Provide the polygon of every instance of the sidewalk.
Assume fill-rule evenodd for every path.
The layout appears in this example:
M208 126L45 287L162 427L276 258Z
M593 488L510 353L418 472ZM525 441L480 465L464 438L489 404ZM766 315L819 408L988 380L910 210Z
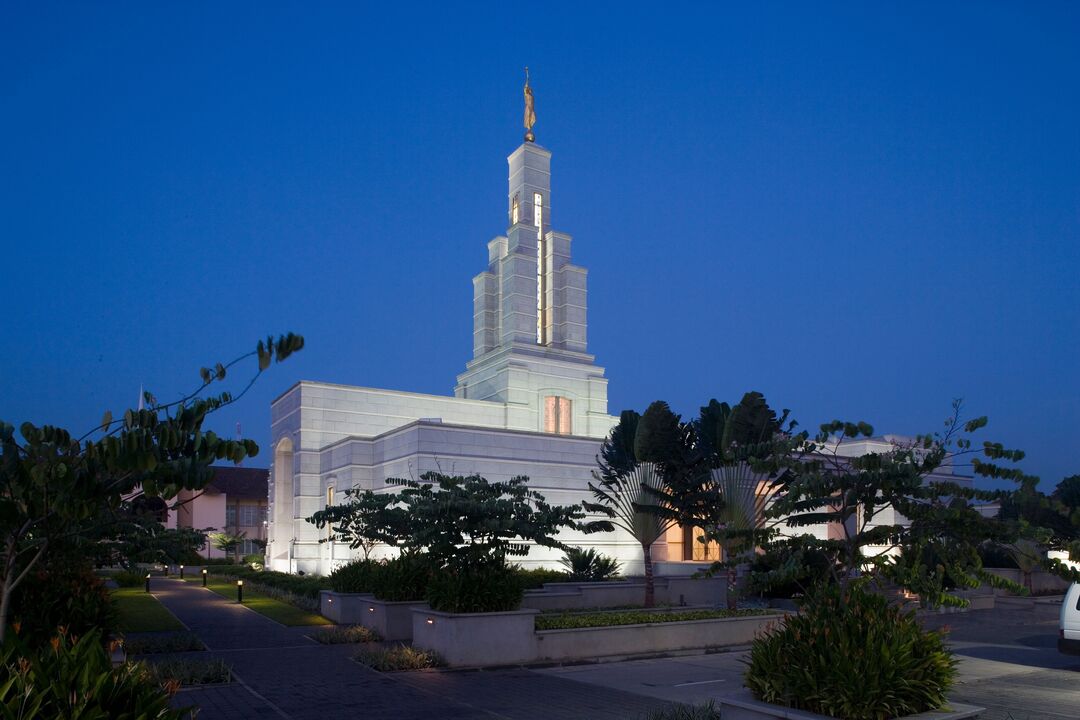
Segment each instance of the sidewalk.
M340 718L374 720L492 719L517 720L637 720L664 701L520 669L467 672L437 672L379 673L350 660L356 645L319 645L306 636L313 627L288 628L203 588L176 579L159 579L153 583L152 593L210 648L207 657L220 657L232 665L237 683L184 690L175 697L175 705L200 705L200 720L245 720L249 718L281 718L295 720L333 720Z

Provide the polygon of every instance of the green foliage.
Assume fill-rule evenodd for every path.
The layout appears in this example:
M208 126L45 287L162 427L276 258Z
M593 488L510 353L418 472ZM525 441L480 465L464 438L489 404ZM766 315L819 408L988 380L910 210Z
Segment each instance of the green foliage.
M425 598L436 571L436 567L432 558L421 553L405 553L396 558L372 564L371 585L369 589L377 599L388 601L401 601L420 600Z
M251 554L243 556L242 563L256 570L261 570L265 565L265 556L261 554Z
M207 571L212 575L241 579L255 587L259 587L278 590L299 597L317 601L321 590L332 588L328 579L317 576L303 576L268 570L256 570L247 565L225 565L221 566L208 566Z
M232 680L231 667L224 660L181 657L172 657L146 662L146 668L159 685L170 685L189 686L210 684L227 683Z
M246 537L246 533L232 534L224 532L210 532L207 537L211 547L226 553L226 555L233 556Z
M536 617L536 630L552 630L677 622L720 619L768 615L769 611L758 609L739 609L733 610L719 609L717 610L679 610L663 611L635 610L583 613L577 612L543 613Z
M505 564L488 562L464 568L453 567L438 572L431 578L426 597L428 603L434 610L453 613L469 613L498 612L516 610L520 605L524 589L521 575Z
M694 706L677 704L648 712L645 716L645 720L721 720L721 712L715 705L714 701L710 700L707 704Z
M378 671L383 672L414 670L439 667L445 664L439 656L433 652L416 649L406 645L400 644L388 648L373 646L365 646L354 656L355 660Z
M758 593L771 598L790 598L802 596L818 585L829 582L832 577L831 559L823 552L813 548L803 549L797 552L786 552L774 547L772 551L756 555L750 566L751 573L748 590L752 594Z
M563 572L544 568L539 568L525 569L519 566L514 566L514 569L518 574L521 579L523 588L527 590L536 589L541 589L546 583L567 582L567 574Z
M140 496L129 502L123 502L113 515L113 522L101 529L92 547L97 564L131 567L137 564L157 563L164 564L192 564L201 562L200 552L206 545L206 531L189 528L166 528L148 508L150 500L165 504L161 499ZM92 539L93 533L86 538Z
M194 633L184 631L182 632L173 632L138 635L126 635L123 641L123 646L128 656L196 651L205 650L205 646Z
M638 422L634 442L634 454L637 462L663 463L671 457L682 440L679 416L672 411L666 402L657 400L650 404Z
M12 619L21 626L20 635L24 642L34 645L43 645L56 634L59 627L63 626L71 634L81 636L98 627L104 633L110 633L116 626L116 614L108 592L102 580L93 573L85 563L80 563L70 558L54 558L44 565L39 564L31 570L12 597Z
M566 580L574 582L581 582L602 581L616 578L620 570L620 563L613 558L603 555L593 548L584 549L576 547L567 547L564 557L559 563L566 568Z
M126 664L114 669L100 631L94 629L76 640L68 635L60 635L41 645L27 644L19 632L9 634L0 653L0 662L5 680L0 683L0 707L7 711L6 717L28 720L50 720L54 718L114 718L118 720L179 720L191 717L190 710L170 709L170 698L178 686L170 683L166 689L143 663Z
M119 587L139 587L144 585L146 573L138 570L125 570L111 575L111 579L115 581Z
M1006 547L990 543L983 543L978 549L982 566L986 568L997 568L1020 569L1016 561Z
M334 626L318 629L310 637L322 644L343 644L377 642L382 640L381 636L374 630L358 625L346 625L342 626Z
M789 615L753 642L745 680L746 687L761 701L851 720L883 720L942 708L957 677L957 662L946 648L942 634L922 629L914 614L888 604L885 598L854 586L845 591L831 586L815 594L797 615Z
M64 545L82 545L86 556L92 556L101 534L122 521L124 500L139 491L148 498L170 499L183 489L200 490L212 479L211 463L227 460L236 463L256 454L259 448L251 439L231 440L202 429L208 415L240 399L227 392L205 395L212 383L224 381L228 369L248 358L258 357L258 369L248 386L275 360L282 361L303 347L303 338L292 334L258 343L255 351L225 364L217 363L213 372L205 368L200 371L201 383L194 391L174 402L160 404L150 393L145 393L146 409L127 409L119 419L106 410L100 422L80 437L60 427L23 422L17 435L12 424L0 421L0 528L0 568L0 640L7 631L12 596L36 564Z
M370 592L373 585L377 562L366 559L356 559L335 569L327 578L332 590L341 593L359 593Z

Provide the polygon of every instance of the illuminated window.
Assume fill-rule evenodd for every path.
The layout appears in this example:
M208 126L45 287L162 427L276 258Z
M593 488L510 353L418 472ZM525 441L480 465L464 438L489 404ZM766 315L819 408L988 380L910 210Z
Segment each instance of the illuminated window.
M520 212L519 205L519 200L517 195L515 195L512 202L512 224L515 224L519 222L519 216Z
M534 224L537 229L537 325L536 340L538 344L544 345L544 305L543 301L545 288L543 267L544 251L542 217L542 197L540 193L534 193Z
M571 402L568 398L556 396L549 396L545 398L544 419L544 432L570 435L572 431L571 418Z

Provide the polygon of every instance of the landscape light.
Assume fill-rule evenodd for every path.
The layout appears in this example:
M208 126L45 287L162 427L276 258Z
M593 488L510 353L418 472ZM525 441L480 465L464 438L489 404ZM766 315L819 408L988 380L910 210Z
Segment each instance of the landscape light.
M430 625L434 624L434 622L433 618L429 617L427 618L426 619L426 623Z
M202 582L204 589L207 585L207 572L208 572L206 568L202 568Z
M179 576L182 581L184 578L184 565L180 563L179 568L180 573Z
M150 582L151 574L148 572L145 577L145 592L149 593L150 591Z
M238 603L243 603L243 580L238 578L237 583L237 599Z
M375 609L373 606L369 606L368 610L373 613L374 611L375 613Z

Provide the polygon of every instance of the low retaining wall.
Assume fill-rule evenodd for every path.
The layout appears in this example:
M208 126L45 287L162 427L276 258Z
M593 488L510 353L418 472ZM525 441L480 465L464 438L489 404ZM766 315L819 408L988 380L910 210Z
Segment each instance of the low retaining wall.
M434 611L428 608L413 608L412 613L412 643L414 647L434 651L452 667L511 665L545 661L567 661L702 649L749 644L762 629L781 618L782 614L589 628L535 631L535 619L539 612L533 609L496 613L454 614Z
M782 615L769 615L588 628L536 631L538 660L555 661L576 660L609 656L626 656L645 653L659 653L749 644L762 629L780 619Z
M541 610L571 610L596 607L613 607L643 604L646 586L642 580L575 583L545 583L542 590L526 590L521 607ZM697 579L671 576L654 578L655 603L677 606L696 605L722 606L726 604L726 578L717 577Z
M324 590L319 593L319 614L337 624L361 624L364 616L368 611L368 601L373 600L374 596L369 593L340 593Z
M1071 582L1042 570L1031 573L1032 592L1037 595L1053 593L1064 593ZM988 572L1023 585L1023 574L1019 569L1005 568L984 568ZM996 595L1012 595L1009 591L1001 589L992 589ZM987 592L992 590L984 586Z
M414 647L435 651L450 667L458 667L523 664L537 660L537 646L534 628L537 610L530 609L492 613L456 614L439 612L424 608L412 610L412 643Z

